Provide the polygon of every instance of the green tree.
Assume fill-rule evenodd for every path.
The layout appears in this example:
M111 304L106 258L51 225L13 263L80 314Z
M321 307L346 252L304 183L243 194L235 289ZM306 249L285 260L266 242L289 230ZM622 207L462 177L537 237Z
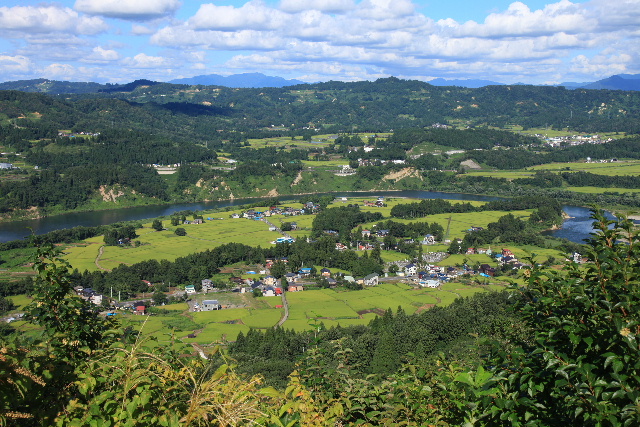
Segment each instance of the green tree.
M0 296L0 314L3 314L8 312L12 310L16 307L11 300L4 297Z
M163 229L162 221L158 219L154 219L153 223L152 224L152 228L157 231L162 231Z
M281 261L276 261L272 266L270 269L270 274L273 276L277 279L279 279L284 276L287 272L287 264Z
M168 303L168 299L167 295L163 292L156 290L153 294L153 301L155 305L161 305L166 304Z
M518 420L528 420L526 426L623 426L640 425L640 289L637 284L640 276L640 237L632 222L623 218L608 221L601 212L594 210L593 215L597 232L589 242L587 255L589 262L585 267L570 262L562 272L536 269L531 271L528 286L519 290L523 297L515 308L535 332L533 340L494 359L493 364L500 367L494 374L507 386L507 391L497 403L487 403L486 412L507 425Z
M180 227L181 228L176 228L175 232L174 233L179 236L186 236L187 234L186 230L184 228Z
M70 278L69 264L64 260L58 257L59 251L50 246L39 249L33 261L34 268L38 274L32 297L32 301L25 309L27 320L43 328L47 345L53 353L61 357L70 358L84 357L86 349L93 350L108 344L105 333L108 322L98 316L91 303L77 296L74 291Z

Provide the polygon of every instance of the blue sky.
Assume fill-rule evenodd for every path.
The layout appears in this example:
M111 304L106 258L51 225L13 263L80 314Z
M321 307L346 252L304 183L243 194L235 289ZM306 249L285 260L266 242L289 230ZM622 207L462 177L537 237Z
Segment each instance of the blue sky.
M310 82L333 80L351 81L368 80L391 76L428 81L439 77L447 79L483 79L506 83L552 84L569 81L591 81L621 73L640 74L640 0L563 0L552 2L537 0L510 1L506 0L228 0L213 1L185 0L59 0L54 2L23 0L0 0L0 82L43 77L58 80L110 82L127 82L140 78L162 81L203 74L230 74L257 72Z

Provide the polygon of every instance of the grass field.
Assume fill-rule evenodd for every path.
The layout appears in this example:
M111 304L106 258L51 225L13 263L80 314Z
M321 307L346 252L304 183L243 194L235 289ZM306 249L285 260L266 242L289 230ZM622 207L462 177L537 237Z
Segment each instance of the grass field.
M400 219L394 218L393 221L405 223L420 222L439 223L446 231L449 227L449 233L448 238L463 238L466 231L473 226L477 226L486 228L489 223L496 221L507 213L503 211L485 211L481 212L460 213L431 215L427 217L419 219ZM531 212L523 210L524 211L511 211L513 215L524 220L528 219ZM362 228L372 228L375 223L364 224ZM449 218L452 219L449 225Z
M627 193L632 192L630 193L640 192L640 189L616 188L588 187L568 187L565 189L572 191L582 193L594 194L611 193Z
M101 269L110 270L121 264L131 264L150 259L160 260L165 259L172 261L179 257L213 248L226 243L235 242L253 246L268 246L281 234L268 230L268 225L262 221L229 218L231 214L241 212L238 210L226 212L203 212L203 217L224 218L219 220L205 220L204 224L182 226L187 232L187 236L177 236L166 218L162 224L168 229L158 232L150 228L150 223L145 224L143 228L137 230L139 246L134 245L126 247L114 246L104 246L102 236L89 239L81 244L70 245L64 249L64 257L73 267L81 271L94 271ZM505 214L502 210L470 213L432 215L426 218L413 220L394 219L394 221L406 223L418 221L436 222L449 232L448 238L462 238L467 230L473 226L485 227ZM289 233L295 238L300 238L310 235L315 215L302 215L293 217L276 214L268 219L278 227L284 222L297 222L298 229ZM353 203L360 205L363 211L379 212L388 219L394 205L415 202L410 199L389 197L385 199L386 207L364 207L363 202L374 198L356 197L346 201L338 200L328 206L333 207ZM383 256L385 261L398 261L407 258L401 253L384 251ZM516 217L528 219L530 211L513 211ZM283 204L295 208L302 207L299 203L292 202ZM372 228L376 223L363 224L363 228ZM469 202L477 207L485 202ZM442 248L430 247L429 251L442 250ZM451 201L456 204L462 201Z
M466 172L465 176L478 176L496 178L500 178L510 180L521 178L528 178L534 175L535 173L534 171L524 170L507 171L501 170L472 171L471 171Z
M591 135L591 134L582 132L578 132L567 129L557 130L553 129L541 128L530 128L525 130L520 126L511 125L504 128L508 130L526 135L543 135L547 137L559 137L577 135ZM625 137L627 135L624 133L610 132L598 132L597 134L602 138L611 138L616 139Z
M455 298L469 296L479 292L503 289L500 285L472 286L457 283L444 285L439 289L414 288L402 283L387 283L357 291L350 291L326 289L287 293L289 308L289 318L282 327L299 331L310 330L322 323L325 327L357 325L366 325L376 316L389 309L396 311L400 306L408 315L436 305L443 306L450 304ZM218 293L214 296L223 304L245 305L234 308L203 312L189 312L186 302L158 307L159 311L151 316L139 316L123 311L117 317L124 327L131 326L144 337L154 338L150 345L159 346L171 346L182 351L191 351L190 343L209 345L224 341L233 341L239 332L247 333L250 328L272 328L282 317L284 309L275 307L283 303L280 297L256 298L248 294L228 293ZM12 324L24 333L37 329L26 322L16 322ZM10 297L16 305L22 306L30 302L26 296ZM196 300L214 298L213 294L196 296ZM195 338L187 338L191 334L195 334Z
M100 248L103 244L102 235L86 241L86 245L75 245L65 248L65 258L72 266L82 271L86 270L94 271L100 268L110 270L121 264L131 264L150 259L166 259L172 261L179 257L213 248L217 246L231 242L241 243L254 246L268 246L281 234L268 230L269 226L265 222L245 219L232 219L228 217L232 212L224 212L225 219L206 221L202 224L181 225L187 232L187 236L177 236L174 232L176 227L170 226L169 220L164 220L163 224L167 229L159 232L150 228L150 223L145 224L143 228L137 230L139 246L134 245L125 247L115 246L104 246L102 254L96 264ZM204 216L213 215L217 218L222 217L220 212L208 215L205 211Z
M613 176L618 175L635 175L640 174L640 160L628 160L609 163L587 163L583 162L561 163L555 163L540 165L529 168L529 170L536 171L536 170L559 171L584 171L597 174Z
M310 330L315 323L321 322L326 326L338 324L342 326L362 324L366 324L376 314L391 308L394 312L399 307L409 314L433 305L448 305L459 296L468 296L479 292L483 292L488 289L458 284L444 285L442 289L417 289L405 284L383 284L358 291L338 291L329 289L286 294L290 305L290 317L282 326L296 330ZM445 285L452 289L444 289Z

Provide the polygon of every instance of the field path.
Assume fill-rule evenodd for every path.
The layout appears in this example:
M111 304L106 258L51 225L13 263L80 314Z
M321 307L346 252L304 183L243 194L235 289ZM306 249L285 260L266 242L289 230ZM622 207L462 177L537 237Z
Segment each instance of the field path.
M268 225L272 227L275 227L277 232L288 238L293 239L293 237L287 233L283 231L278 227L265 218L262 218L262 221L266 223Z
M102 267L99 263L104 251L104 245L103 245L99 248L99 252L95 260L95 265L101 270L109 272L112 270L107 269Z
M284 291L282 294L282 298L283 304L285 311L283 316L279 321L274 327L274 329L281 326L288 318L289 314L288 303L286 298L286 294Z

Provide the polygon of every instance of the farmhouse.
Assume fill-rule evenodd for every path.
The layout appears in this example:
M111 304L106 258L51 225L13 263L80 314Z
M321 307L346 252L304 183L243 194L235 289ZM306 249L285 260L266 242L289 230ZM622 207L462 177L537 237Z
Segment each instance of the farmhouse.
M364 277L364 286L374 286L378 285L378 278L380 277L375 272Z
M421 280L420 279L419 284L421 287L436 288L440 286L440 282L437 280L432 279L429 279L425 280Z
M201 310L204 311L220 310L223 307L219 304L218 300L205 300L202 302L202 306Z
M407 264L404 268L404 273L408 276L413 276L417 274L417 267L415 264L411 263L409 264Z
M265 277L264 276L263 282L268 286L273 286L277 284L277 279L273 276L269 275Z
M202 291L204 292L208 292L213 289L213 283L211 279L204 279L201 281Z
M423 240L422 243L424 245L431 245L436 243L435 238L436 237L431 234L426 234L428 235L425 235Z

